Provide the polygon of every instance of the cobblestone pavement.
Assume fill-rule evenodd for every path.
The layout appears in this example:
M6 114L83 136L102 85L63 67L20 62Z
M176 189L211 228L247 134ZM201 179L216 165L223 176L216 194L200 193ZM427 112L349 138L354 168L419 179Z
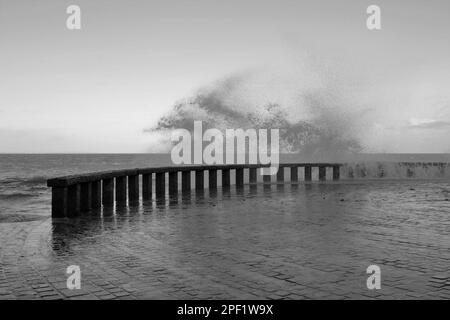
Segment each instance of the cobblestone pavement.
M116 212L104 211L102 216L94 212L79 219L54 221L50 218L25 222L0 223L0 299L247 299L450 299L450 183L410 181L404 182L369 182L320 183L250 188L223 192L172 199L166 203L148 203L132 208L117 208ZM66 286L66 267L78 264L81 268L81 290L69 290ZM381 268L381 290L368 290L366 268L374 263Z

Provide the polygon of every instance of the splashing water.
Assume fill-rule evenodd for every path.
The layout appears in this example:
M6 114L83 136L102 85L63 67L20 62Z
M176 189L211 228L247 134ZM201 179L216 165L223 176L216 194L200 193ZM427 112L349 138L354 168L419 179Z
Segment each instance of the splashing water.
M446 179L450 178L450 167L449 163L441 163L437 162L433 163L429 162L422 163L418 162L416 163L394 162L348 162L343 166L342 171L343 178L358 179L406 179L404 178L413 179Z
M370 130L363 118L368 114L367 109L355 102L357 100L347 93L353 91L346 85L341 83L327 73L323 78L317 70L308 70L304 68L295 72L279 72L257 71L245 72L227 77L210 86L200 89L194 96L177 102L169 113L159 119L156 125L146 131L166 137L161 143L168 149L171 145L168 139L170 130L182 128L192 130L194 121L201 120L206 128L216 128L220 130L241 128L246 129L280 129L280 151L286 153L300 153L319 157L360 152L364 150L361 132Z

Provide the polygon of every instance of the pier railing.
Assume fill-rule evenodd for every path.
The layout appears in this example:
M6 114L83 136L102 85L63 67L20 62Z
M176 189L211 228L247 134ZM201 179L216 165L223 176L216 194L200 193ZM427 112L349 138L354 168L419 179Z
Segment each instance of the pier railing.
M181 172L181 192L191 192L191 172L195 172L194 178L195 182L195 190L204 190L205 175L208 171L208 186L209 190L218 188L218 174L222 176L221 183L222 188L228 188L231 183L231 172L234 172L236 188L245 185L244 177L248 176L248 184L257 184L257 169L268 167L271 165L238 165L218 165L178 166L143 168L109 171L60 177L47 180L47 185L52 188L52 218L79 216L79 212L84 212L102 207L112 207L116 203L138 203L142 194L143 201L152 199L153 189L156 199L163 198L168 194L177 194L179 190L179 172ZM343 164L335 163L284 163L279 165L279 169L275 179L279 182L284 182L285 174L285 169L289 169L291 182L299 182L298 169L304 168L304 181L312 181L312 168L318 168L318 178L321 182L327 179L327 169L331 170L330 176L334 180L340 179L340 168ZM263 175L263 183L272 183L272 175ZM168 175L168 188L166 188L166 175ZM244 176L244 170L248 170L248 174Z

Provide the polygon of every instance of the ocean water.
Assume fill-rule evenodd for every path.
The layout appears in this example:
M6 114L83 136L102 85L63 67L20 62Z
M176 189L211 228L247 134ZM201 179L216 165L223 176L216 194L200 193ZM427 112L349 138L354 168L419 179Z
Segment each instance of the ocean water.
M39 217L49 217L51 208L51 190L45 185L48 178L73 174L125 168L132 168L171 165L169 155L165 154L0 154L0 222L18 222ZM405 161L430 162L450 162L450 155L421 155L405 154L403 155L361 155L349 157L339 157L330 161L350 162L349 166L343 168L342 175L343 181L351 175L355 179L374 179L374 183L378 180L394 179L399 183L406 182L411 183L412 179L418 179L422 181L432 181L436 187L437 192L442 192L442 188L446 188L450 173L450 167L440 172L439 168L426 166L415 168L415 174L412 178L408 176L407 168L395 164L395 162ZM286 155L281 157L282 162L319 160L326 161L325 159L309 159L295 155ZM317 173L313 171L313 179ZM380 176L380 167L383 172Z
M123 284L133 292L134 298L158 298L193 299L189 293L198 292L203 298L268 298L265 288L288 291L300 287L306 296L316 298L325 292L333 298L341 298L342 294L357 299L367 295L365 271L368 265L376 264L383 270L381 298L408 299L412 297L447 298L447 293L433 281L433 277L448 278L450 255L450 168L422 165L414 168L414 175L408 174L408 166L398 165L399 161L435 162L446 161L445 156L403 155L361 155L339 160L348 163L342 170L342 179L338 181L303 183L268 184L246 185L242 188L207 190L147 201L131 206L116 205L85 213L74 219L51 219L51 194L46 185L47 178L70 174L125 168L170 165L169 155L148 154L92 155L0 155L0 251L2 274L11 298L23 299L22 291L33 292L37 278L65 296L66 268L70 265L80 265L87 290L92 296L99 290L95 282L114 283L115 289ZM274 270L282 272L302 285L297 286L272 277ZM303 162L307 159L292 155L282 157L283 161ZM253 279L257 285L247 288L246 284ZM313 170L313 180L317 179L317 170ZM40 293L36 292L30 298L38 298ZM188 293L173 287L187 288ZM287 169L284 177L290 177Z
M0 154L0 220L17 221L27 220L27 216L50 216L51 204L51 190L45 185L48 178L73 174L119 169L167 165L169 159L167 155L155 154L35 154Z

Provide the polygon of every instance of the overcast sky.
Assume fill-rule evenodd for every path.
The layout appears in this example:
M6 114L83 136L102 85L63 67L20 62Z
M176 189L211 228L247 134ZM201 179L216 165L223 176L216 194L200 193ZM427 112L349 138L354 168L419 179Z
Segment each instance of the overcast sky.
M105 0L47 1L0 0L0 152L146 152L153 138L144 132L179 99L190 95L198 88L227 75L246 69L277 65L280 61L295 64L306 54L346 69L343 76L354 69L354 77L365 83L365 101L378 111L372 123L378 131L367 140L368 151L405 152L450 152L448 138L450 131L450 1L383 1L379 0L329 1L203 0L119 1ZM366 9L371 3L381 6L382 30L370 32L366 27ZM71 4L80 5L82 30L71 31L66 28L66 7Z

